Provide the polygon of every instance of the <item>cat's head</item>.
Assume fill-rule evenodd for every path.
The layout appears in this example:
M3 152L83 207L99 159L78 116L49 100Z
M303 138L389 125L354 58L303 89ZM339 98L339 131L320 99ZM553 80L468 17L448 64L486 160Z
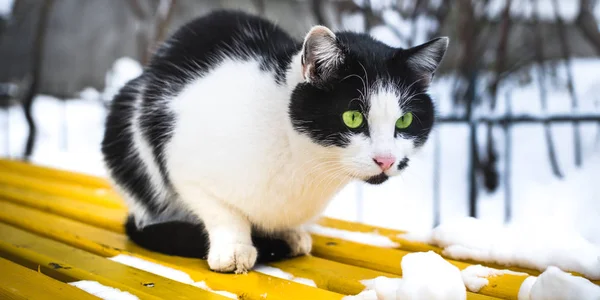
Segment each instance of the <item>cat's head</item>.
M327 149L329 159L338 162L337 172L343 172L355 178L377 185L400 173L408 165L410 158L426 141L434 123L434 105L427 91L434 74L446 51L449 38L438 38L409 49L401 49L390 47L365 34L345 32L334 33L324 26L314 26L305 38L301 52L301 67L303 81L294 88L290 105L290 115L294 129L309 138L315 143Z

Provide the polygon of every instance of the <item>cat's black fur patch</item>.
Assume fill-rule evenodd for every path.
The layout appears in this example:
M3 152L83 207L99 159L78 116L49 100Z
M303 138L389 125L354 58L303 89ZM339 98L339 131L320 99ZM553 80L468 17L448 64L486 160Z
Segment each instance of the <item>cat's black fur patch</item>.
M381 184L385 182L389 179L389 176L384 173L380 173L379 175L373 176L364 180L366 182L370 184L376 185Z
M112 102L110 111L107 117L105 133L102 143L102 152L112 178L120 184L127 192L141 201L149 213L154 216L158 215L163 211L156 198L156 191L150 180L149 175L146 169L140 166L143 164L139 155L135 150L133 136L130 126L134 112L134 108L133 104L139 93L140 86L144 79L139 77L130 82L124 87L120 91Z
M407 166L408 168L408 165L409 159L406 157L402 159L398 164L397 168L398 170L402 170L406 168Z
M125 225L125 232L133 242L147 249L165 254L185 257L205 259L208 253L209 245L208 234L202 224L194 224L187 222L174 221L150 225L140 229L136 226L133 217L129 217ZM291 253L291 248L284 240L263 235L254 229L252 235L252 241L258 252L257 263L264 263L278 261L290 257Z

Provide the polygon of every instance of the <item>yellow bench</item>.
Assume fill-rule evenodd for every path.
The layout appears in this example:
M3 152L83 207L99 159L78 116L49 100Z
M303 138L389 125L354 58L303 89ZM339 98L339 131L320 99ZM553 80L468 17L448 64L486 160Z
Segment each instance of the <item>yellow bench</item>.
M105 179L8 160L0 160L0 270L0 299L91 299L96 298L66 283L89 280L130 293L142 299L228 299L223 296L194 286L124 265L109 258L122 254L136 257L187 273L194 282L204 281L209 288L237 294L240 299L340 299L347 295L359 294L365 287L359 281L380 276L401 277L400 263L404 255L417 251L433 251L441 253L439 248L398 238L399 231L327 218L320 220L322 226L358 232L376 232L398 243L399 247L394 249L371 246L330 237L315 235L312 255L269 264L295 276L314 280L317 288L253 271L243 275L221 274L210 271L205 261L159 254L141 248L129 241L122 231L127 210ZM502 275L489 278L489 284L476 293L468 293L468 299L517 299L520 286L526 275ZM461 270L473 263L447 260ZM540 273L533 270L512 269L534 275Z

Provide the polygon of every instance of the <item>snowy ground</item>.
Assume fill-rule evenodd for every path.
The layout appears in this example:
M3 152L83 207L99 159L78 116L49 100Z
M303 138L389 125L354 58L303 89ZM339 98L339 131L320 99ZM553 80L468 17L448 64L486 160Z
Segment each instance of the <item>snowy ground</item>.
M579 170L573 164L572 129L570 124L553 125L552 130L560 165L567 176L562 182L552 175L548 161L542 126L537 124L517 125L512 128L512 174L513 221L556 225L576 230L590 240L600 245L600 186L595 182L600 175L600 159L599 124L584 122L581 126L584 166ZM329 216L406 230L429 230L433 224L434 171L433 158L435 140L439 140L441 157L440 169L438 173L442 223L467 215L467 177L468 127L463 124L447 124L438 127L421 153L411 161L411 165L403 175L380 186L370 186L359 183L350 185L336 197L326 211ZM92 89L85 89L81 94L81 100L65 102L42 94L36 99L33 110L39 126L38 140L32 160L38 163L104 176L99 148L104 125L105 111L100 100L115 92L114 85L124 84L124 77L133 77L140 71L131 60L120 60L114 76L107 76L107 83L113 86L100 93ZM581 102L579 112L600 113L600 78L593 75L600 67L600 60L577 60L573 66L576 89ZM0 111L0 156L20 157L27 132L23 115L19 106ZM500 96L510 92L512 114L540 114L540 104L536 83L520 87L506 86L501 89ZM504 181L496 192L492 195L480 190L479 217L499 223L503 221ZM441 114L450 114L452 79L438 77L431 91ZM549 113L570 113L570 101L565 88L549 81ZM495 131L500 153L499 167L503 170L503 135L499 127ZM505 99L500 99L495 115L505 114L507 106ZM483 141L485 127L481 127L479 138Z

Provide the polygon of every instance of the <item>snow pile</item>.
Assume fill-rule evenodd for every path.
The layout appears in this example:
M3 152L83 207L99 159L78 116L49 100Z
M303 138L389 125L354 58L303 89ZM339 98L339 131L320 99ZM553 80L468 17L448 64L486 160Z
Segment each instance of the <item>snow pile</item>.
M587 279L566 273L556 267L551 266L538 277L529 277L521 286L518 297L519 300L596 300L600 299L600 287L594 284Z
M460 260L473 260L510 266L516 266L544 271L550 266L556 266L563 270L578 272L591 279L600 279L600 248L581 237L579 234L558 228L550 230L532 224L528 226L506 226L496 225L470 217L443 224L435 228L426 236L416 236L409 234L399 235L403 238L423 241L443 248L443 255Z
M404 256L401 263L403 278L394 278L378 277L374 279L361 281L366 287L366 290L355 296L348 296L344 298L345 300L360 299L394 300L427 299L433 300L438 299L450 300L455 299L466 299L466 291L461 274L460 270L446 261L439 255L431 251L411 253Z
M516 272L508 270L500 270L479 265L472 265L461 271L462 278L465 285L469 291L473 292L477 292L489 283L488 277L494 277L506 274L518 275L527 276L528 274L524 273Z
M106 102L111 101L121 88L129 81L139 76L143 72L143 68L139 62L131 58L127 57L123 57L116 60L111 69L107 73L105 77L105 88L102 94L102 100Z
M133 256L120 254L109 259L131 267L135 268L180 282L183 283L193 285L208 291L228 297L232 299L237 299L237 295L226 291L216 291L210 288L204 281L196 282L185 272L168 267Z
M264 265L257 265L252 269L255 271L264 274L279 278L296 282L302 284L314 287L317 287L316 283L313 280L305 278L297 277L280 269Z
M73 282L69 283L69 284L87 292L101 299L108 300L139 300L139 298L127 292L122 291L116 288L111 287L103 285L98 282L94 281L83 280L81 281Z
M396 248L400 246L387 237L374 233L357 232L333 228L321 226L322 225L313 224L307 228L309 232L319 235L336 238L359 243L381 247L392 248Z

